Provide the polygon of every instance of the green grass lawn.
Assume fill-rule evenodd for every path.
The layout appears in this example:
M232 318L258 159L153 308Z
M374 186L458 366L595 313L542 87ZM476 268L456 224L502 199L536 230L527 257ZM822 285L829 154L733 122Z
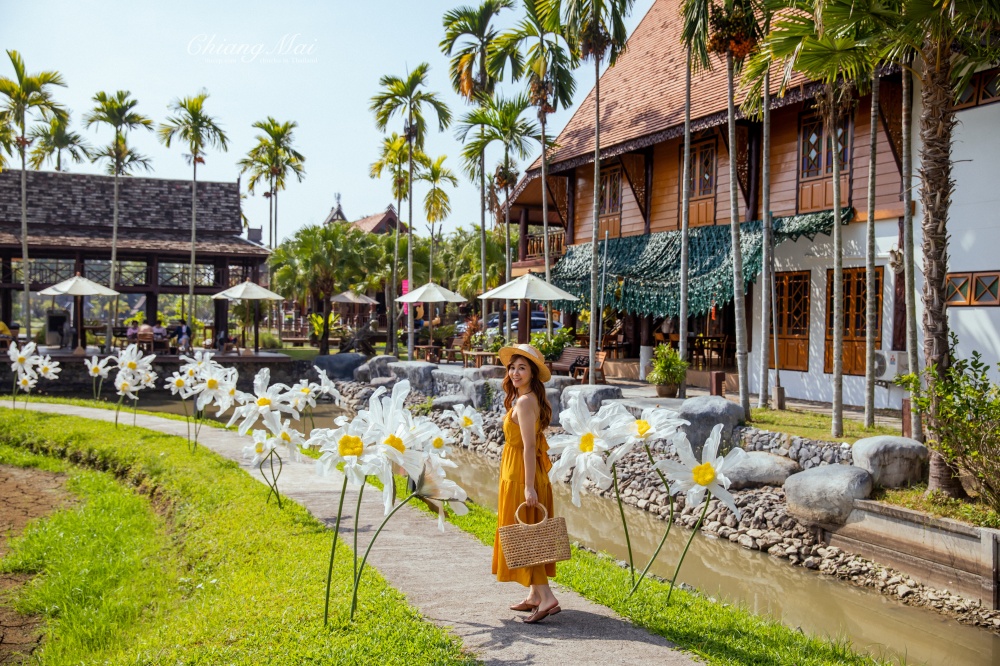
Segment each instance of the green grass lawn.
M837 438L831 437L832 418L827 414L799 411L793 409L777 410L766 408L752 408L752 425L760 429L783 433L816 440L845 442L853 444L857 439L878 435L900 435L899 430L893 427L877 425L869 429L864 427L861 421L843 418L844 437Z
M303 360L310 361L316 358L318 354L318 348L309 346L298 347L286 346L283 348L274 350L290 357L294 360Z
M903 489L875 489L872 499L899 506L924 512L938 517L947 518L978 526L996 529L1000 529L1000 515L984 503L978 498L954 499L935 493L928 495L926 484Z
M288 501L283 511L264 503L267 490L233 463L203 449L191 455L184 439L144 430L63 416L0 409L0 463L64 470L69 474L68 486L82 501L33 523L23 536L14 540L0 570L39 574L12 601L19 611L44 616L47 637L32 663L51 664L87 663L128 664L476 663L453 637L425 620L374 572L363 581L358 614L352 626L347 619L351 557L347 547L339 544L334 579L331 626L324 629L322 603L331 533L299 505Z

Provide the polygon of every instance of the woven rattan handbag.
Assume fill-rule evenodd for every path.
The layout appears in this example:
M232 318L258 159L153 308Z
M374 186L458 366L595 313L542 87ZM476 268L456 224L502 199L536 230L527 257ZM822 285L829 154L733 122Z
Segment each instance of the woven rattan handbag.
M522 522L519 516L520 508L527 506L523 502L515 512L516 523L500 527L498 533L508 569L514 569L542 565L570 559L571 554L565 520L561 517L549 518L545 506L538 504L544 513L542 520L535 524L527 524Z

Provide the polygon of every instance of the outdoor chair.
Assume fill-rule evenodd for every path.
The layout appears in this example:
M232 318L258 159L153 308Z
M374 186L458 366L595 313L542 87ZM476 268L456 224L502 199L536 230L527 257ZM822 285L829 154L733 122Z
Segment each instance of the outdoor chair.
M606 378L603 369L603 365L607 356L607 352L600 351L595 354L595 366L593 369L596 383L602 384L606 384ZM591 368L587 367L577 367L574 372L574 378L580 379L581 384L585 384L589 382Z
M465 366L465 355L463 350L460 345L461 338L455 337L451 339L450 344L442 349L443 362L461 362Z
M139 332L137 335L137 345L141 352L148 353L152 353L154 346L154 334L151 332Z

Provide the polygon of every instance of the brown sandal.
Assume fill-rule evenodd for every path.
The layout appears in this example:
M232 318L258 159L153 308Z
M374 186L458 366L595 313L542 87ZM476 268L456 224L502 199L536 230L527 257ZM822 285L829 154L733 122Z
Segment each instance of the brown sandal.
M557 614L562 611L558 603L557 604L544 611L537 607L532 614L526 618L525 617L522 622L531 624L540 622L549 616Z
M537 606L526 601L513 605L509 606L510 610L522 612L534 611L537 607Z

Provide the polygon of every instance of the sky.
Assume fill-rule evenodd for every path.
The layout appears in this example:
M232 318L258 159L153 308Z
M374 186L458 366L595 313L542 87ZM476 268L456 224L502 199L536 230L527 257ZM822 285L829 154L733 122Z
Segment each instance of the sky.
M256 142L252 123L270 116L299 123L294 142L306 158L306 176L300 184L293 179L279 196L279 237L287 237L305 225L321 223L334 205L337 192L349 220L384 210L392 201L389 179L370 179L369 166L377 157L382 137L368 108L382 74L402 76L422 61L430 64L428 90L438 92L457 118L469 109L449 85L448 60L440 51L443 14L464 0L371 0L363 2L291 0L279 3L175 0L169 2L129 1L0 0L4 18L0 28L0 45L21 52L29 72L58 70L68 86L57 89L56 98L72 111L73 126L95 146L110 143L110 128L84 128L81 121L97 91L129 90L139 102L137 110L159 123L167 117L171 101L207 89L206 111L217 119L229 137L229 152L208 152L198 180L233 181L240 176L236 163ZM131 146L152 159L152 177L190 179L191 173L180 147L165 148L152 132L138 131L129 136ZM450 192L452 212L443 229L479 224L479 187L461 176L459 186ZM446 165L460 175L460 145L452 128L440 134L434 125L426 140L425 151L431 156L447 155ZM251 226L267 228L268 204L259 193L243 202ZM577 69L577 104L594 85L592 65ZM655 0L637 0L626 24L630 34ZM424 193L418 185L414 214L417 234L428 230L418 207ZM550 127L558 132L573 114L571 109L550 115ZM63 164L71 172L102 173L99 164ZM505 12L498 24L505 29L517 22L519 9ZM0 58L0 76L14 76L8 59ZM501 90L514 94L524 83L506 83ZM402 132L402 119L396 119L387 130ZM499 147L486 163L497 163L502 156Z

